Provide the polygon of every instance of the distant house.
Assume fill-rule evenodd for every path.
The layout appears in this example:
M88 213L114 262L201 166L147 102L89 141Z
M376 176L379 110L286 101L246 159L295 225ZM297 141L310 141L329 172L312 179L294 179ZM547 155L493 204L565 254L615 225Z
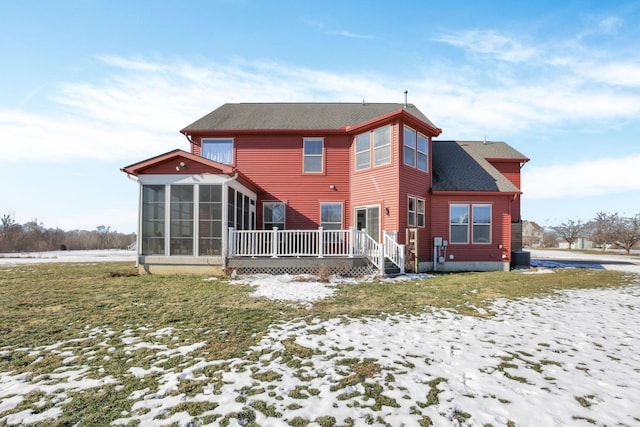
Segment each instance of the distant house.
M125 167L121 170L140 181L138 262L144 271L152 273L208 273L232 268L247 271L297 272L314 270L323 262L333 269L390 271L425 271L508 270L512 252L522 247L522 225L520 213L520 170L528 158L503 142L471 141L433 141L442 131L412 104L378 103L244 103L223 105L181 130L189 142L189 151L175 150Z
M523 220L522 223L522 230L523 246L528 247L540 247L544 246L544 228L533 221Z

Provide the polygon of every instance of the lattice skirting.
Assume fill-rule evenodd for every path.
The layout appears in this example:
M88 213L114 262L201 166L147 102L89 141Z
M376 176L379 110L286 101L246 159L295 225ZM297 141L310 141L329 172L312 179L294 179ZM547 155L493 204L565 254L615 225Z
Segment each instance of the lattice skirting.
M273 266L247 266L237 267L233 269L237 274L247 275L250 274L270 274L274 275L289 274L293 275L302 274L319 275L321 266L289 266L275 265ZM369 264L364 266L351 266L347 267L335 266L337 267L328 266L331 275L337 274L343 277L360 277L373 274L378 271Z

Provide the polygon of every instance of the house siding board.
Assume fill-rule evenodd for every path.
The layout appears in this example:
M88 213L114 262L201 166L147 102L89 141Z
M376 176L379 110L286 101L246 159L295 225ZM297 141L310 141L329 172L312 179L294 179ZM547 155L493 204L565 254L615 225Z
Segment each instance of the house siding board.
M350 139L347 135L338 136L334 135L324 137L324 172L317 174L303 174L303 137L315 135L243 135L235 138L235 167L253 181L258 182L267 190L259 196L256 214L258 228L262 227L262 201L279 201L286 202L286 229L309 229L318 228L320 221L320 202L339 202L344 204L344 226L349 225L350 215L348 208L349 170L349 159L348 155ZM335 185L335 190L329 187Z
M432 237L441 237L446 240L450 241L449 228L449 204L479 204L488 203L492 205L492 228L491 232L492 240L490 244L450 244L447 248L447 261L449 261L449 255L454 255L453 261L503 261L503 255L510 256L511 246L511 216L509 212L510 198L504 195L488 196L475 196L470 194L457 196L432 196L432 223L431 250L433 250Z

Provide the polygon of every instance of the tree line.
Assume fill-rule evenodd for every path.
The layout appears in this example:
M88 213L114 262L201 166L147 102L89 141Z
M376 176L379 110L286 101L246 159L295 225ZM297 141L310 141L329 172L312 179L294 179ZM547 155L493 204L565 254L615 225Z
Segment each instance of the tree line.
M15 214L3 214L0 218L0 252L29 252L36 251L69 250L116 249L125 249L136 241L136 233L125 234L112 230L110 226L100 225L94 230L77 230L65 231L59 228L46 228L43 223L35 219L20 225L15 218Z
M640 243L640 213L633 216L627 217L621 215L617 213L598 212L595 218L586 222L571 219L557 226L550 227L550 229L558 238L567 242L570 250L575 242L580 238L586 238L590 240L603 251L610 247L618 247L624 249L628 255L633 248Z

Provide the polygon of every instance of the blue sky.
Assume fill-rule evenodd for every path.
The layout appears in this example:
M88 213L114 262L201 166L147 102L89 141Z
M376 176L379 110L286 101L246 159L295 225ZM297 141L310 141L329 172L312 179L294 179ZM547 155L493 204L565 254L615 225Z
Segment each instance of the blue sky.
M403 102L404 94L443 131L440 139L505 141L532 159L523 169L523 217L548 227L572 219L591 220L599 210L632 215L640 212L640 1L349 1L311 1L211 0L207 1L101 0L0 1L0 215L13 212L20 223L36 218L47 227L90 230L104 224L124 233L136 231L137 187L119 168L176 148L188 150L188 143L178 130L226 102L289 102L306 101L357 102Z

